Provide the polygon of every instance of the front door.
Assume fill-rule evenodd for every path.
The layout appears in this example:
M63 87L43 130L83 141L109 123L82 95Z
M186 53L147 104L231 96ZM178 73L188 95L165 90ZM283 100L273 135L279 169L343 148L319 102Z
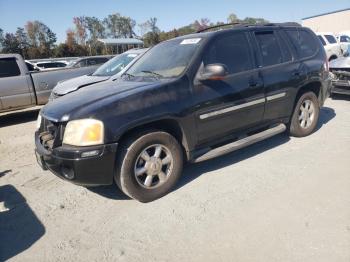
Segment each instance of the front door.
M203 56L201 65L197 74L208 64L222 64L226 67L228 74L224 79L200 81L196 77L194 81L194 97L196 108L195 112L198 142L198 144L214 141L217 139L222 139L229 134L254 125L262 121L264 110L265 101L263 83L258 70L255 66L251 47L248 36L245 32L230 32L226 34L219 35L209 43Z

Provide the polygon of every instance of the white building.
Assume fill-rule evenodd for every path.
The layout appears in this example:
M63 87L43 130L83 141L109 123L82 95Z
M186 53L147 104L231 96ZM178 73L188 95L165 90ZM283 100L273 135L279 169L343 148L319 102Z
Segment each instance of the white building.
M315 32L332 32L336 34L343 31L350 31L350 8L345 9L326 13L313 16L304 18L302 20L302 25L311 29Z

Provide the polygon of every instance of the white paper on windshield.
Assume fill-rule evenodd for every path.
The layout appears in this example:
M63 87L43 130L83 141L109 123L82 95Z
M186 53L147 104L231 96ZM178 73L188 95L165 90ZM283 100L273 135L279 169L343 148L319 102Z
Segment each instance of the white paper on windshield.
M137 54L128 54L128 58L129 57L133 58L137 56Z
M185 39L179 44L183 45L194 44L200 43L198 42L202 39L200 38L191 38L189 39Z

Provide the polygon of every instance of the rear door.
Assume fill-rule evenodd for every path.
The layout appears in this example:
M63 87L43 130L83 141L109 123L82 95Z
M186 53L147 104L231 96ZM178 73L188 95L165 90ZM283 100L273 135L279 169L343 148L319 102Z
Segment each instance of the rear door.
M257 46L260 71L264 82L264 89L266 100L264 119L265 122L272 122L289 116L293 106L294 99L290 98L295 96L298 86L302 80L302 68L293 55L291 48L287 43L286 39L283 37L282 32L278 29L273 30L269 29L261 29L252 32L254 38Z
M0 59L0 97L3 110L20 107L25 107L33 103L32 98L30 76L26 74L23 69L21 70L19 66L15 57L5 57Z
M218 139L223 139L226 135L255 125L261 121L263 116L265 100L264 96L263 83L255 64L253 57L254 57L247 32L229 32L231 33L222 34L211 40L204 52L199 72L208 64L222 64L228 69L228 74L224 79L218 80L214 80L200 81L195 78L194 83L194 98L196 102L196 113L197 135L199 144L212 141Z

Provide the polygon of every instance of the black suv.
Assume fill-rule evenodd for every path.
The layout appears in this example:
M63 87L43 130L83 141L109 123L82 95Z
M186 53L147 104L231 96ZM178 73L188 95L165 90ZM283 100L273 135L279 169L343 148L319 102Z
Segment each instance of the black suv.
M198 162L230 152L287 130L291 135L301 137L309 135L314 131L318 121L320 108L329 94L330 81L328 77L327 58L321 43L312 31L299 25L287 23L260 25L238 25L221 30L193 34L163 42L150 49L129 69L121 79L93 85L51 102L41 110L35 135L36 155L40 165L62 178L81 185L103 185L112 184L114 180L123 192L133 198L143 202L151 201L164 195L171 190L181 175L184 162Z

